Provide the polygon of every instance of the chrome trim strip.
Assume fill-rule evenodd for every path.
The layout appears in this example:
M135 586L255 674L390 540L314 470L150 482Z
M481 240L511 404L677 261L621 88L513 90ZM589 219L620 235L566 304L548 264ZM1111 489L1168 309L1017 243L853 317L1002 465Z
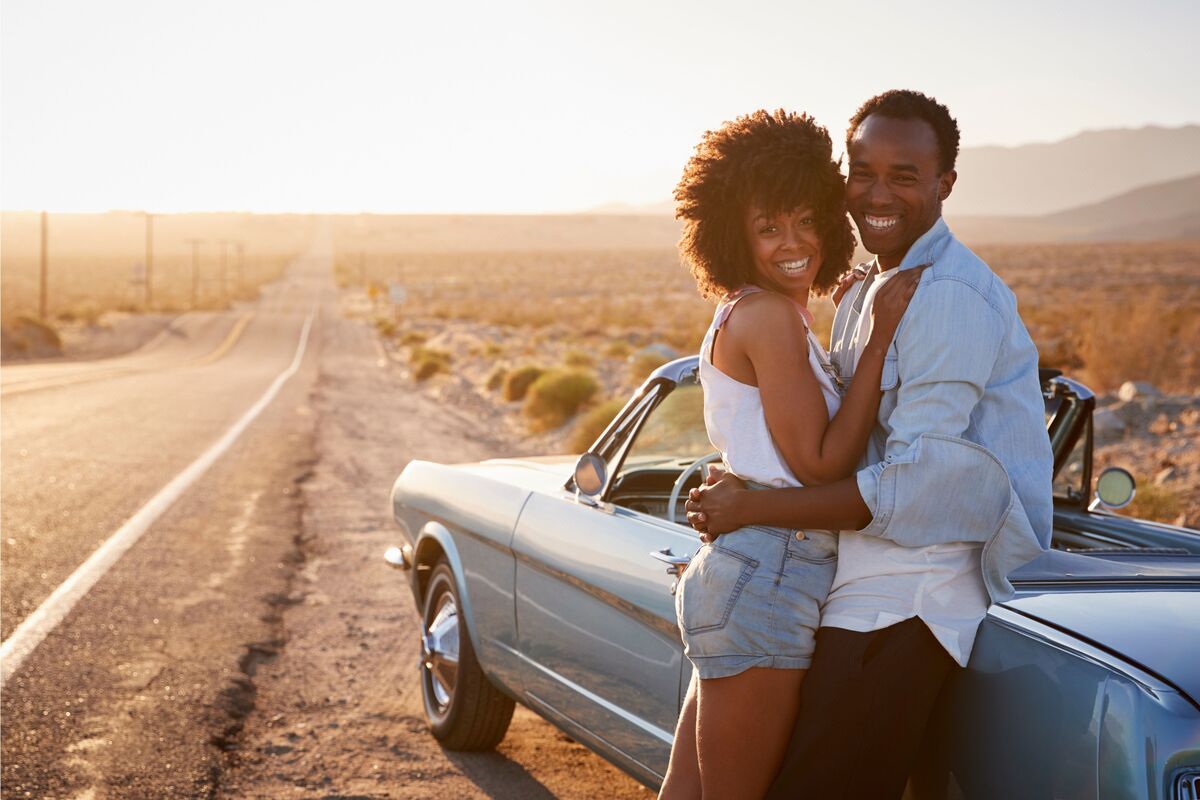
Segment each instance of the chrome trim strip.
M608 712L622 719L669 746L674 743L673 734L662 729L634 715L576 683L531 659L524 654L505 645L499 645L525 663L562 685L599 706ZM552 709L548 704L526 691L525 694ZM601 738L596 733L589 731L591 735ZM602 739L608 746L619 749ZM557 715L563 713L556 710Z
M585 581L580 578L541 562L522 552L513 550L513 555L518 561L555 579L561 581L634 619L641 624L683 645L677 625L649 612L619 596Z
M1178 689L1133 663L1091 644L1082 638L1070 635L1035 618L1006 607L993 605L988 611L988 616L1012 631L1041 641L1060 650L1074 654L1085 660L1128 677L1153 694L1182 694Z

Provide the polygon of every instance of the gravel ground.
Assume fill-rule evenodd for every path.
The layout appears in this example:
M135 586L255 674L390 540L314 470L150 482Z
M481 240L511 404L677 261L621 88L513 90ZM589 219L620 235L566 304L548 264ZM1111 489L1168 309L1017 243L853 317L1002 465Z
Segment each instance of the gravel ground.
M464 797L523 798L575 797L648 798L650 792L530 712L519 708L507 737L494 754L462 754L443 750L429 734L423 715L417 672L418 615L404 580L383 565L381 553L394 540L387 499L392 480L411 458L456 462L514 453L511 443L484 435L479 421L413 391L398 365L379 350L374 330L360 320L326 320L314 409L318 418L314 472L302 483L303 516L302 563L293 582L283 620L287 641L277 657L256 669L256 703L222 779L220 797L344 797L385 798Z

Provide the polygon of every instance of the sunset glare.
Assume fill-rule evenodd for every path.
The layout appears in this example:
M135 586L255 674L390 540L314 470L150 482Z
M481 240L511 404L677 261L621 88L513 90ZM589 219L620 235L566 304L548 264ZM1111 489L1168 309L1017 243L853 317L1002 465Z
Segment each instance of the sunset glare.
M2 207L96 212L109 209L464 213L563 212L604 205L663 203L701 132L754 107L805 109L830 128L836 141L855 105L877 91L898 86L918 88L946 102L958 115L966 146L1057 140L1086 129L1181 124L1200 120L1199 59L1193 40L1200 16L1194 3L1024 2L991 5L855 3L568 3L527 0L498 4L259 2L162 3L113 0L101 3L13 0L4 4L2 34Z

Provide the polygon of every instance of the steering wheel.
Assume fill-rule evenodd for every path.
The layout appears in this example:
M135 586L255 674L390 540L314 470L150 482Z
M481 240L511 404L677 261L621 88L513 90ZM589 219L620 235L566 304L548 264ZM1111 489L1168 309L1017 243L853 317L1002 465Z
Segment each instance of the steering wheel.
M686 467L674 483L671 492L668 505L668 518L670 522L677 523L677 508L678 500L684 486L693 472L697 471L706 464L720 460L723 455L718 451L714 451L699 458Z

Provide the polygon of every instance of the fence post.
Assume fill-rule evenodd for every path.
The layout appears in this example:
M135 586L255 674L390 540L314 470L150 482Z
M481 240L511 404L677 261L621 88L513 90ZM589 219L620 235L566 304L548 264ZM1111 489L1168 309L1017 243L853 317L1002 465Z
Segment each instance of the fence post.
M145 233L146 263L145 286L145 304L148 311L150 310L152 303L153 250L153 215L147 211L145 215L146 229Z
M40 280L39 303L39 318L46 322L48 313L48 211L42 210L40 220Z

